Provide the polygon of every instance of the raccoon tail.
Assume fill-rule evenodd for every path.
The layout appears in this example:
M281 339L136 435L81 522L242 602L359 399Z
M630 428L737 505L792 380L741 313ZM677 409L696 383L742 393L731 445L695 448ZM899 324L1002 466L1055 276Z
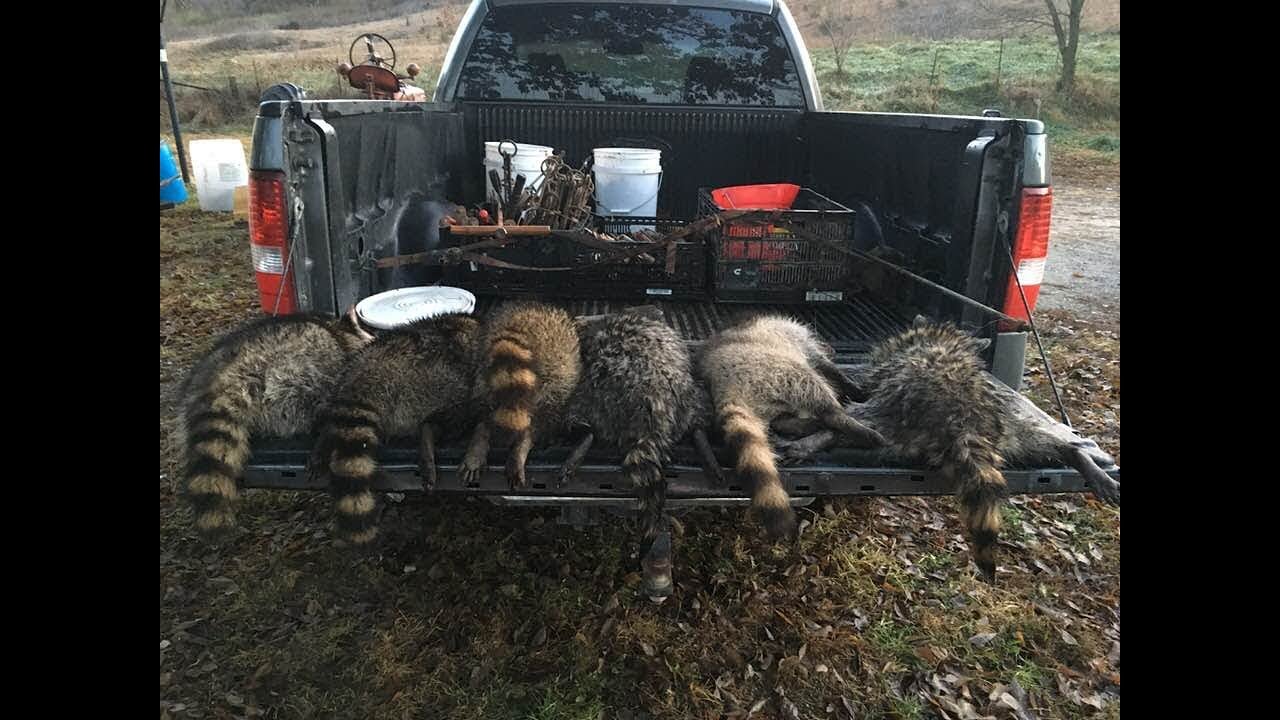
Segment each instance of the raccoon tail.
M337 405L327 411L320 423L321 429L316 459L320 463L319 472L328 475L330 492L335 498L336 524L342 538L354 545L365 545L377 537L377 502L371 487L379 471L376 458L381 439L378 411L366 405L352 403Z
M635 490L637 495L642 532L641 557L645 556L659 533L666 498L666 481L662 474L662 465L665 453L660 445L651 439L646 438L638 441L622 459L621 472Z
M534 403L538 378L533 366L534 354L523 341L509 334L495 339L489 350L487 380L492 392L492 421L494 425L514 433L523 433L531 427L531 413Z
M969 536L975 562L988 581L995 580L995 547L1001 525L1000 502L1006 486L1005 480L999 468L1003 460L990 442L976 435L966 434L957 441L948 452L942 469L944 474L954 479L960 504L961 519Z
M718 416L726 443L733 449L736 457L736 469L738 477L746 479L752 484L752 505L759 513L770 537L775 540L793 533L796 526L795 514L790 505L789 497L782 485L773 451L768 443L768 425L748 407L735 403L728 403L719 407Z
M248 407L237 395L228 393L208 393L199 400L199 410L188 411L184 421L186 461L184 472L186 497L193 507L195 526L200 533L211 539L235 527L234 504L238 496L237 481L250 453L250 434L244 420Z

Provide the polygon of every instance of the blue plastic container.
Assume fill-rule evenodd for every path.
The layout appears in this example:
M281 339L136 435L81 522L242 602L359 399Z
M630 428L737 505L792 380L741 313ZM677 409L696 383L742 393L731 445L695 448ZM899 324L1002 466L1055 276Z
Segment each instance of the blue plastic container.
M160 204L169 203L180 204L185 202L188 198L187 191L179 170L171 152L164 140L160 140Z

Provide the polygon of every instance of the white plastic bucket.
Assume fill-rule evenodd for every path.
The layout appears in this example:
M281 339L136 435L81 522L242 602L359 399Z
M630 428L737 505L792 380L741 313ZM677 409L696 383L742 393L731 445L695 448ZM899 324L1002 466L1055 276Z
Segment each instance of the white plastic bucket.
M661 151L656 149L632 148L595 148L593 152L594 162L596 214L604 216L624 216L657 217L657 200L662 178ZM654 229L651 225L632 226L633 231L641 228Z
M189 145L196 189L200 207L203 211L215 211L230 212L234 209L234 188L248 186L248 171L242 142L237 139L192 140Z
M552 147L525 143L516 143L516 152L511 159L512 165L511 177L513 186L517 175L525 175L526 179L525 188L532 192L537 190L542 180L542 162L555 151ZM492 201L498 199L498 189L493 187L489 179L489 169L497 170L500 180L503 176L503 158L499 151L499 141L485 142L484 172L487 198ZM510 144L506 144L503 149L510 150Z

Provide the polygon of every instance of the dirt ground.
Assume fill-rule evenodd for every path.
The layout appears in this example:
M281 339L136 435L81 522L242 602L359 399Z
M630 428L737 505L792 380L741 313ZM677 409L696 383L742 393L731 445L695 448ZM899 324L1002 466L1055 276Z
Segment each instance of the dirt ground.
M1081 180L1063 179L1055 184L1049 255L1038 308L1067 310L1094 320L1119 320L1120 296L1120 194L1118 181L1103 179L1100 183L1089 184Z
M169 440L174 387L192 361L221 332L258 312L244 224L224 215L201 214L192 203L160 216L160 714L162 718L739 718L1119 718L1120 513L1082 495L1013 497L1006 508L997 585L976 579L951 499L900 498L820 502L800 514L807 526L796 547L769 547L738 511L690 513L677 544L677 594L660 607L638 597L631 524L617 521L580 530L556 524L554 511L501 509L480 501L423 501L389 505L378 551L356 556L331 545L329 498L316 494L248 492L240 507L241 532L217 548L198 541L175 488L175 456ZM1102 299L1118 288L1118 193L1087 192L1060 185L1049 279L1037 317L1053 369L1076 427L1119 457L1119 320ZM1054 413L1042 362L1029 359L1026 394Z

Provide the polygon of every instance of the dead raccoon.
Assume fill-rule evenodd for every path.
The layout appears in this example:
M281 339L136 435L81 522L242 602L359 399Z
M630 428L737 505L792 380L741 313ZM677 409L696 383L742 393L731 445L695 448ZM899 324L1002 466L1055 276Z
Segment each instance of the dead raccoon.
M990 341L975 339L951 324L934 324L918 317L911 329L876 346L864 379L868 401L848 407L851 415L883 433L890 443L883 452L899 459L937 469L955 482L964 524L972 545L975 562L988 580L995 578L994 549L1000 527L999 503L1006 484L1000 469L1005 462L1026 463L1064 462L1078 469L1102 499L1119 504L1119 485L1094 463L1113 464L1105 453L1089 454L1090 443L1075 437L1068 439L1048 429L1053 423L1010 411L1022 405L1014 401L1014 392L987 374L977 353ZM816 433L795 442L782 442L786 456L795 461L838 442L834 434L810 426ZM801 430L803 418L787 418L774 428L789 434Z
M237 480L249 456L252 437L285 437L309 432L318 406L333 387L349 354L373 338L360 327L353 310L341 319L304 315L257 318L223 337L191 369L179 391L182 403L176 437L184 455L182 475L185 494L194 507L196 528L208 536L231 529L235 525L234 504L237 497Z
M309 471L316 477L327 477L330 491L334 495L337 526L343 539L360 546L376 538L376 500L371 488L378 471L376 456L379 447L392 437L416 437L419 441L420 462L426 488L435 487L434 441L439 430L468 425L472 414L471 389L476 363L476 344L480 335L480 323L467 315L451 314L422 320L384 333L352 359L330 401L321 409L316 425L317 443L311 457Z
M666 482L662 472L672 446L693 432L702 433L709 416L709 398L693 377L689 354L680 335L661 321L626 311L599 319L579 320L582 367L581 377L568 408L569 423L590 429L562 468L561 484L569 478L596 439L623 453L620 472L637 492L642 532L640 557L645 559L659 531L665 502ZM669 568L654 570L648 593L654 596L669 594L671 587Z
M775 539L794 532L795 517L782 484L768 436L770 422L782 414L813 416L825 426L847 436L855 444L874 447L884 443L879 434L846 415L842 408L830 374L840 375L823 345L807 327L789 318L765 315L726 329L711 339L701 351L696 370L708 386L725 442L735 452L737 474L752 483L752 504L761 515L769 535Z
M578 382L581 366L578 336L573 319L561 309L535 303L505 304L488 320L481 345L482 361L476 384L476 394L490 411L490 417L477 423L460 471L465 483L477 482L486 463L491 433L494 428L511 434L513 438L506 464L506 475L513 490L526 486L525 461L534 443L563 429L567 402Z

